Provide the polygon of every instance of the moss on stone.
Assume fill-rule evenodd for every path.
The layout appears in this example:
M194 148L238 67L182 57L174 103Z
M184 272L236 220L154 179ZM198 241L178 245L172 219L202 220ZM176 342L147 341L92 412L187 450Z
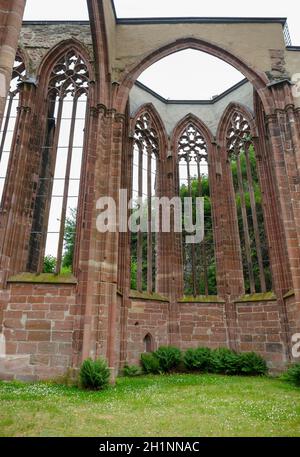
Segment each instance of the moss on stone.
M284 299L291 297L295 295L294 290L291 290L285 294L283 298L286 298Z
M235 300L236 303L249 302L255 302L268 301L272 301L276 300L276 297L274 293L272 292L266 292L264 293L247 294L243 296L242 296L237 300Z
M70 273L65 273L57 275L49 273L36 274L34 273L21 273L9 278L8 283L24 283L47 284L77 284L77 279Z
M167 298L155 293L149 294L151 293L144 292L140 292L133 290L131 290L130 293L129 298L134 299L139 299L148 300L165 302L169 302L169 300Z
M198 297L190 296L186 296L179 300L177 301L180 303L224 303L224 301L217 296L196 296Z

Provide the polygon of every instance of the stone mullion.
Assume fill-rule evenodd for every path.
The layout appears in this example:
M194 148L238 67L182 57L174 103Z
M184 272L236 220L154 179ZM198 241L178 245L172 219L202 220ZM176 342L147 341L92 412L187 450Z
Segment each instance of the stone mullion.
M18 253L17 262L14 268L16 272L26 271L28 259L28 247L30 241L33 217L33 213L32 209L33 205L35 186L32 178L37 175L38 169L38 163L37 158L40 152L36 146L40 136L40 121L38 115L39 105L36 99L37 90L34 84L24 82L24 87L26 87L28 102L31 112L27 119L28 122L23 126L24 132L24 148L25 152L24 157L24 171L21 175L21 185L20 192L22 197L19 203L20 223L18 226L17 242L14 248Z
M16 54L18 43L26 1L24 0L13 0L8 3L10 3L8 12L4 10L0 22L1 27L3 27L1 35L0 52L0 84L2 88L0 95L0 124L1 126L5 108L7 95L9 91L13 66Z
M125 233L120 233L120 246L118 276L119 274L118 287L122 295L121 297L120 328L120 366L123 367L127 360L127 328L128 310L130 306L131 272L131 234L129 230ZM129 202L132 198L132 185L133 163L133 155L134 139L129 136L129 120L127 117L124 132L124 145L123 152L124 168L122 171L122 181L121 185L122 189L127 189L127 208L129 208ZM127 218L126 223L129 219L130 213L128 209L126 213Z
M227 340L229 347L236 350L238 346L237 318L234 299L238 297L244 293L244 283L242 262L238 224L235 197L230 163L227 157L227 151L224 145L219 151L215 146L209 165L209 175L212 204L214 240L217 269L217 276L218 294L225 300L224 307L224 312L227 325Z
M89 184L87 173L89 169L88 165L89 161L89 146L91 139L91 127L93 123L93 118L95 118L95 108L91 106L91 96L89 92L87 102L85 117L85 129L83 149L83 153L81 170L80 175L80 188L78 200L78 205L76 226L75 245L74 249L73 268L73 272L76 277L79 272L79 266L81 246L81 232L83 229L82 225L85 223L85 215L86 199L88 192L87 187Z
M137 234L137 290L142 293L143 287L143 233L141 230L141 219L140 222L140 226L139 230ZM138 153L139 157L138 162L138 197L142 202L143 196L143 150L142 145L139 144L138 149Z
M200 254L201 252L200 258L203 263L203 272L205 288L205 295L208 296L209 294L208 276L207 261L206 242L205 238L206 234L204 232L204 237L201 243L200 244ZM200 164L199 160L197 160L197 164L198 184L198 197L203 197L202 192L202 180L201 175ZM200 267L200 278L198 279L201 279L201 264ZM204 213L204 217L205 219L205 215Z
M18 110L18 114L16 122L14 139L4 191L3 198L3 210L1 218L1 270L6 269L6 275L14 273L25 269L23 248L30 240L25 240L25 236L28 232L27 227L30 221L31 213L30 209L31 197L28 193L28 189L31 189L31 181L32 177L30 173L32 157L31 152L31 136L36 126L34 123L34 115L35 85L24 82L20 92L21 101Z
M65 175L63 197L61 215L60 225L58 246L57 251L56 274L60 273L62 265L63 251L65 229L65 225L67 217L67 207L69 191L70 176L73 151L74 138L76 121L76 116L78 104L78 98L74 97L71 118L71 123L69 135L69 141L67 159Z
M153 244L152 221L152 149L147 147L147 290L150 295L153 291L153 273L152 269L153 265Z
M222 274L223 290L219 290L221 295L236 298L245 293L244 286L243 268L242 261L238 222L234 188L232 178L231 167L230 162L227 158L227 152L224 145L224 150L221 152L222 176L218 179L217 184L218 199L220 199L219 210L216 214L218 230L221 230L221 252L223 269Z
M253 179L249 154L249 146L247 145L245 149L246 166L247 172L247 176L249 192L251 208L252 217L257 256L259 267L260 284L261 288L261 292L266 292L266 284L265 277L263 260L262 255L262 251L260 238L258 220L257 215L257 211L255 198L254 189Z
M209 184L211 203L211 211L214 249L216 262L216 272L217 288L218 294L224 295L224 256L222 255L223 245L222 232L220 229L220 212L222 207L222 203L220 200L220 195L218 192L218 187L222 177L222 171L217 169L221 166L218 156L217 157L218 151L216 144L212 144L208 157Z
M240 158L238 154L237 161L237 168L238 186L241 203L242 221L245 246L247 265L248 272L250 283L250 291L253 295L255 292L255 283L253 270L253 266L251 252L251 242L250 238L248 221L246 205L245 196L243 185L243 179Z
M182 233L175 233L173 229L172 237L173 243L172 253L169 253L170 257L170 261L173 268L173 274L172 283L170 284L171 290L174 290L175 296L178 300L178 297L182 297L184 293L183 266L183 252ZM169 157L167 160L167 167L169 163L171 167L172 167L170 171L168 169L169 194L171 198L175 197L179 197L180 188L179 173L179 168L177 162L177 158L175 154L175 157ZM167 271L169 271L170 265L167 266ZM180 221L181 227L182 229L182 221ZM173 225L174 227L175 218Z

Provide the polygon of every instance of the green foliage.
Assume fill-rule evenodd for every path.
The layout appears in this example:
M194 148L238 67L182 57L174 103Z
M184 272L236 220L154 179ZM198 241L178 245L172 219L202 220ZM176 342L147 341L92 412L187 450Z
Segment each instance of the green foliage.
M49 255L44 258L44 263L43 272L46 273L53 273L55 272L56 262L56 258L50 255Z
M125 364L123 371L124 376L131 377L141 376L141 372L140 367L139 367L135 365L131 365Z
M200 347L195 349L190 349L185 352L183 360L185 368L191 371L195 370L205 372L209 371L211 363L212 351L208 348L202 347L204 348Z
M239 360L239 354L229 349L225 348L219 348L212 351L211 368L212 372L221 374L234 375L239 374L240 365Z
M266 362L260 355L253 352L246 353L239 353L239 369L240 373L246 375L251 376L264 375L268 373L268 368ZM300 369L299 372L300 375Z
M80 383L83 388L91 390L102 390L108 386L110 377L110 371L107 364L105 360L99 359L95 361L91 359L86 359L81 366L79 375L80 379Z
M160 372L160 368L159 361L155 355L156 354L150 353L145 353L141 354L141 362L143 369L146 374L157 374Z
M264 270L266 281L267 290L272 290L272 281L269 260L269 255L264 223L262 201L262 196L257 171L255 152L253 147L251 144L249 151L249 156L252 176L253 178L253 187L256 206L259 232L262 252L262 256L264 260ZM249 187L247 175L246 161L245 152L239 153L243 182L243 187L245 198L247 218L248 220L251 249L251 256L253 267L255 282L255 287L257 291L260 291L259 269L256 247L253 220L251 207ZM245 247L245 239L243 225L241 201L238 182L237 159L234 155L231 159L231 167L234 187L236 195L236 202L238 219L242 254L244 270L245 285L246 293L250 293L250 288L249 275Z
M283 376L283 379L288 382L298 387L300 387L300 363L295 363L291 365Z
M64 252L63 256L62 267L71 270L73 264L74 250L76 231L77 212L76 208L70 208L70 216L66 219L64 237Z
M75 239L76 235L76 230L77 212L76 208L70 208L70 217L66 218L64 237L64 251L63 253L61 273L62 274L72 273L73 260L74 256ZM55 273L56 263L57 259L51 255L49 255L44 258L44 273Z
M161 346L154 354L154 356L158 359L160 371L166 373L171 371L174 370L179 367L181 361L182 355L180 349L170 346Z

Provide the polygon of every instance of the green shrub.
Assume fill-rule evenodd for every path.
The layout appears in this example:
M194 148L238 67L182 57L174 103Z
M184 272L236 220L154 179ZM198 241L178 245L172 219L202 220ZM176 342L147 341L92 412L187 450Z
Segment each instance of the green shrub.
M110 377L110 371L105 360L99 359L95 361L91 359L86 359L83 363L80 369L79 378L80 376L80 383L83 388L93 390L101 390L108 386Z
M44 258L43 272L46 273L53 273L55 272L56 264L56 258L50 255L49 255Z
M139 367L135 365L131 365L125 364L123 371L124 376L131 377L135 377L141 375L141 371L140 367Z
M240 370L240 363L239 354L227 348L219 348L212 351L211 366L211 371L215 373L233 375L239 374Z
M145 353L141 354L141 362L143 369L146 374L156 374L160 372L159 360L156 357L153 353Z
M183 361L185 368L192 371L196 370L205 372L210 370L211 366L211 362L212 352L209 348L204 347L200 347L196 349L190 349L185 352L184 356Z
M300 387L300 363L295 363L291 365L283 376L283 379L290 383Z
M161 346L154 354L154 356L158 359L160 371L166 373L171 371L174 370L179 367L181 360L181 352L179 348L169 346L169 347L165 346Z
M266 362L260 355L253 352L249 352L251 353L240 353L239 356L239 368L240 374L251 376L264 375L268 372L268 368Z

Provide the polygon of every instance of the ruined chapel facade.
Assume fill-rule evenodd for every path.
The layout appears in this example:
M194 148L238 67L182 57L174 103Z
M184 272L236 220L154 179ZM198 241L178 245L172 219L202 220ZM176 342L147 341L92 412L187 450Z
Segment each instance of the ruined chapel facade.
M69 368L77 368L86 357L104 357L115 374L127 363L138 363L141 353L153 350L161 345L175 345L183 349L200 346L227 347L240 351L257 351L265 357L271 369L280 370L293 359L292 340L300 331L300 93L293 81L300 70L300 48L290 45L285 18L235 18L117 19L111 0L87 0L90 21L22 21L25 0L0 0L0 177L1 181L0 230L0 331L5 354L0 354L0 378L5 379L47 379L63 374ZM119 189L127 189L127 198L143 196L148 214L147 224L151 225L151 203L153 196L172 198L182 193L205 198L205 237L199 245L188 246L183 243L184 235L175 232L136 234L124 231L101 233L97 230L98 202L99 197L113 197L118 209L121 204ZM244 80L210 100L166 100L137 81L144 70L167 55L189 49L201 51L223 60L242 73ZM72 271L66 271L65 246L70 207L74 208L76 221L73 236ZM45 257L50 247L55 250L56 261L53 272L45 273Z

